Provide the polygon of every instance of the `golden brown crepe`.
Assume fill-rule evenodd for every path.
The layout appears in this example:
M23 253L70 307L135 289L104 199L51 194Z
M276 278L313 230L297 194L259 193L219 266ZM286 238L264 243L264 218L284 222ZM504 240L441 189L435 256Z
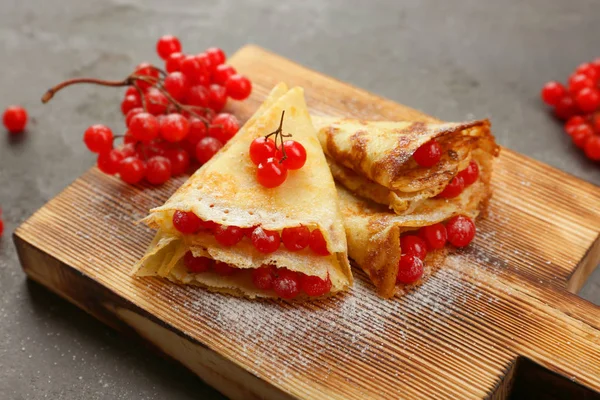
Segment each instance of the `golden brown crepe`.
M318 131L318 137L325 152L334 178L352 192L381 204L387 205L398 214L411 213L425 200L433 197L440 193L457 173L467 167L471 159L471 152L479 147L493 155L497 154L497 147L490 132L489 121L485 120L462 123L443 123L368 121L329 117L313 117L313 122ZM410 156L423 144L435 138L441 145L443 152L440 161L431 168L420 167Z
M269 97L256 113L227 145L183 184L164 205L153 209L144 221L158 232L146 254L135 267L135 273L141 276L158 275L179 283L199 285L211 290L250 297L277 297L273 291L260 291L253 287L250 277L251 270L266 265L273 265L323 279L330 278L332 283L331 294L348 289L353 282L348 260L346 239L335 185L309 116L301 87L288 90L283 83L274 88ZM330 256L319 256L307 249L291 253L282 246L272 254L259 253L247 238L232 247L222 247L210 233L201 231L192 235L183 235L174 228L172 218L176 211L191 211L203 220L245 228L260 226L266 229L281 232L285 227L306 226L311 230L320 229L327 244ZM293 134L293 138L305 147L308 161L301 169L289 172L287 179L281 186L269 189L260 185L256 178L256 167L249 158L248 149L252 141L277 129L285 109L284 132ZM220 276L212 272L189 273L181 260L188 250L196 257L202 256L226 263L241 270L232 276Z
M401 256L400 237L403 233L444 221L456 215L464 215L475 219L486 205L491 193L489 183L491 176L493 155L486 151L478 149L473 151L472 158L479 165L480 173L479 180L467 187L458 197L451 199L426 199L410 214L398 215L389 211L387 207L357 196L338 183L338 191L347 237L349 255L367 274L376 287L379 295L386 298L401 294L420 284L436 269L444 262L445 249L429 252L425 261L424 273L420 280L410 285L397 284L398 265Z

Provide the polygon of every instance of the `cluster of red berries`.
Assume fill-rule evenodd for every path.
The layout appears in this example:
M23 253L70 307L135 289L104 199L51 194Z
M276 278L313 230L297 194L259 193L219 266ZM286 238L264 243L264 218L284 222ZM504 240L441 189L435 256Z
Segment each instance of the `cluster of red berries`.
M92 125L85 131L84 141L89 150L98 154L98 168L108 174L118 174L124 182L135 184L145 179L152 184L162 184L172 177L187 172L194 159L203 165L238 132L239 124L235 116L221 112L229 98L236 100L244 100L250 95L252 88L251 82L245 77L237 73L233 67L225 64L226 56L220 48L210 48L198 55L182 54L180 41L175 36L162 36L156 44L157 53L165 62L166 72L148 63L139 64L125 80L116 82L103 81L94 79L74 79L63 83L48 91L42 99L45 103L59 90L66 86L77 83L91 83L109 86L128 86L121 104L127 130L123 136L124 144L114 149L113 142L116 137L109 128L103 125Z
M398 268L397 283L410 284L415 282L420 279L423 273L424 264L423 263L428 251L443 248L448 242L457 247L465 247L470 244L475 235L476 230L474 222L466 216L458 215L448 220L445 225L440 223L420 228L416 235L412 234L405 235L401 237L401 249L402 253Z
M264 265L259 268L252 270L252 281L255 287L261 290L273 290L280 297L287 299L292 299L302 292L310 296L323 296L331 290L332 282L328 276L326 280L315 276L310 276L283 268L277 268L271 265ZM242 271L242 270L235 268L226 263L216 261L206 257L195 257L189 250L184 257L184 263L189 272L196 273L202 273L211 271L222 276L230 276Z
M304 146L300 143L293 140L283 140L284 137L289 137L292 135L283 133L283 122L285 111L283 111L278 129L264 137L257 138L252 141L249 148L249 154L252 161L257 167L256 176L259 183L266 188L273 188L281 185L287 178L288 170L296 170L302 168L306 161L307 155ZM279 140L280 144L278 149L277 141ZM273 140L270 138L274 136Z
M17 134L23 132L25 128L27 123L28 115L26 111L23 107L19 106L10 106L3 112L3 124L10 134Z
M564 128L571 137L574 144L579 148L583 149L587 157L592 160L600 161L600 57L592 62L579 65L568 79L568 87L563 86L560 82L552 81L544 85L541 92L541 96L544 102L554 108L555 115L562 120L567 121Z
M288 251L299 251L308 247L316 254L322 256L326 256L330 254L327 248L327 244L320 230L315 228L312 233L308 227L303 226L284 228L281 233L265 229L261 227L242 228L234 226L229 226L221 225L212 221L204 221L192 212L178 211L174 213L172 220L174 227L180 232L187 235L194 234L201 230L209 232L213 234L217 242L223 246L228 247L236 245L245 237L249 238L254 247L260 252L266 254L275 252L279 247L282 242Z

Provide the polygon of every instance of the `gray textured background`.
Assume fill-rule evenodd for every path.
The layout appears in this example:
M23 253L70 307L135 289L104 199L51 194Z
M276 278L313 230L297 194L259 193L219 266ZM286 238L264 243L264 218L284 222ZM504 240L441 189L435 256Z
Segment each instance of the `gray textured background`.
M151 353L137 343L124 339L79 310L24 279L9 235L18 225L94 163L94 157L84 149L81 139L85 127L101 121L115 128L123 126L119 109L120 90L79 87L62 93L46 107L38 99L47 87L67 77L83 75L122 79L139 60L156 61L154 41L164 33L178 34L187 50L198 52L211 45L219 45L230 54L245 43L256 43L314 69L447 120L490 116L499 143L600 185L600 166L588 162L569 140L538 99L539 90L546 80L565 79L578 63L600 56L600 8L597 0L536 0L370 1L314 0L293 2L261 0L238 1L46 0L0 0L0 109L14 103L25 105L33 119L25 136L12 142L0 131L0 205L4 210L6 232L0 243L0 399L180 399L220 397L185 370ZM599 305L600 301L600 274L598 269L580 295Z

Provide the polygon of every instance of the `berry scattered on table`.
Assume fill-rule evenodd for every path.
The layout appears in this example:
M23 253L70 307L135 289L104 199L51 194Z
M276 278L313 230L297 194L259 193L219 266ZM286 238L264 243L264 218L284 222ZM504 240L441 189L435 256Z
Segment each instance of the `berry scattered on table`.
M3 123L8 132L12 134L18 134L24 131L27 123L28 116L27 112L23 107L19 106L10 106L3 112Z
M600 62L596 61L580 64L568 78L567 87L559 82L553 81L547 83L542 87L541 97L544 102L553 108L555 115L560 119L565 120L564 130L570 136L575 146L581 149L590 160L599 161L597 150L597 145L600 135Z
M118 174L123 181L134 184L143 180L156 185L168 181L171 177L187 173L190 167L206 163L239 131L240 123L234 115L223 111L229 98L239 101L247 99L252 90L252 85L248 78L240 74L231 66L227 65L225 53L220 48L212 47L199 54L184 53L179 38L166 34L156 42L156 52L163 61L166 71L148 62L139 63L123 81L107 81L89 78L77 78L66 81L48 90L41 99L44 103L50 100L58 91L73 84L86 83L115 87L127 87L120 105L126 128L125 134L117 135L107 126L99 124L90 126L84 133L84 142L90 151L98 154L98 168L108 174ZM21 107L13 106L4 111L3 123L12 134L24 131L28 113ZM294 159L296 163L303 158L294 146ZM123 144L119 145L114 142L122 139Z

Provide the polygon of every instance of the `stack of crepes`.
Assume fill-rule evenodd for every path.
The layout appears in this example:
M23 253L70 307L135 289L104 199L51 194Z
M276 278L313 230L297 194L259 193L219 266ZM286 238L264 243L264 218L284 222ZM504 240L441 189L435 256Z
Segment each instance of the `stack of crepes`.
M348 242L348 254L366 273L375 285L380 296L389 297L403 293L424 281L444 261L445 249L429 251L425 260L424 272L420 280L408 285L397 283L398 267L402 252L400 244L402 234L445 221L457 214L475 218L484 210L491 194L490 185L493 158L498 155L499 149L490 131L489 121L485 120L462 123L391 122L355 120L346 118L322 117L313 116L313 122L318 132L318 137L337 185ZM469 166L471 160L478 164L479 178L454 198L438 197L457 174ZM419 147L434 139L440 144L442 151L440 161L430 167L423 167L415 162L413 155Z
M214 291L249 297L282 297L273 290L258 288L253 279L253 271L265 266L276 267L280 277L290 270L304 277L317 277L323 281L331 281L329 291L321 297L347 290L353 282L348 259L346 238L335 185L309 116L301 87L288 90L286 84L279 84L272 91L268 98L231 141L187 180L163 206L152 209L144 222L158 231L146 254L135 266L134 273L139 276L161 276L177 283L202 286ZM290 171L284 184L275 188L266 188L257 183L256 168L249 156L249 146L253 140L274 131L278 128L284 110L285 114L284 131L293 135L293 139L303 145L307 154L306 164L300 170ZM320 231L326 243L328 255L315 254L308 248L293 252L281 245L276 251L266 254L259 252L247 236L232 245L224 246L216 241L212 229L216 226L234 227L253 233L257 230L281 232L284 228L301 226ZM174 226L173 218L176 213L201 221L200 228L190 233L183 233ZM189 267L198 260L205 262L208 258L213 266L198 273ZM299 300L307 298L307 293L299 293L294 299Z

